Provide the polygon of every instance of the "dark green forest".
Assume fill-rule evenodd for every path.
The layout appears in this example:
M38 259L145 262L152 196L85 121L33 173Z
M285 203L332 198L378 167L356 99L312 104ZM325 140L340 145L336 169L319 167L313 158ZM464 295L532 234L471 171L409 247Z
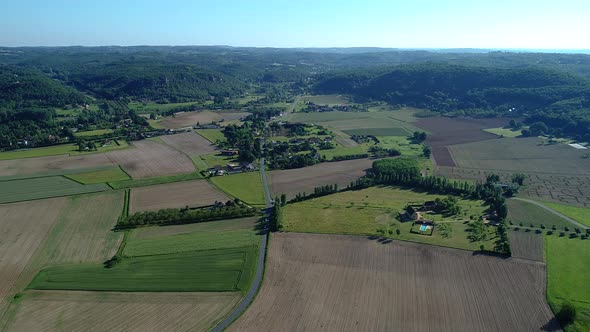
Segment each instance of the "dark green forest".
M359 101L380 100L396 105L407 105L428 108L449 116L512 116L522 118L529 123L544 122L552 134L588 139L590 124L590 55L493 52L470 50L433 51L366 48L336 49L293 49L206 47L78 47L0 48L0 149L19 149L18 142L27 139L36 147L74 139L70 128L80 130L110 128L122 135L149 130L148 124L127 106L130 101L165 103L213 100L220 103L249 93L264 94L266 102L287 101L301 93L346 93ZM79 108L87 104L99 106L67 116L55 112L61 108ZM251 111L264 106L264 102L246 106Z

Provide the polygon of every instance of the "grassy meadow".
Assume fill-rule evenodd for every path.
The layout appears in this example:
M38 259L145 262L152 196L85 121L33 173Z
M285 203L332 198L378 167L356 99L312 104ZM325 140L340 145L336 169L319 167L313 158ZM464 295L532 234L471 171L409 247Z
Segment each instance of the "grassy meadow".
M284 210L283 230L287 231L311 233L371 235L377 235L377 229L381 228L392 232L387 236L395 239L411 241L470 250L479 250L482 244L488 249L492 249L496 234L494 229L490 227L487 241L481 242L472 242L467 238L468 232L468 226L465 222L472 216L476 218L483 214L486 208L481 201L460 200L459 204L462 209L461 215L449 216L428 213L424 217L437 222L433 236L428 236L411 233L412 222L401 222L397 219L398 213L404 209L407 204L421 204L427 201L446 197L441 195L431 195L426 193L392 187L373 187L367 189L343 192L306 201L287 205ZM445 224L444 228L450 229L446 235L441 233L441 224ZM398 228L401 234L396 234Z
M194 131L208 140L212 143L216 143L218 141L224 142L226 140L224 135L222 131L222 129L197 129Z
M162 176L150 177L149 178L133 179L124 180L109 182L108 185L114 189L120 189L131 188L135 187L148 186L160 184L199 179L204 177L199 173L189 173L187 174L182 174Z
M131 179L128 174L123 171L118 167L113 168L84 173L71 174L65 176L68 178L83 184L91 184L111 182L118 181L122 181Z
M581 223L585 225L590 227L590 208L584 208L561 204L549 202L540 202L544 205L560 213Z
M213 184L226 193L231 196L236 197L250 205L262 206L266 204L264 194L264 189L260 173L258 172L249 172L243 173L222 176L216 176L209 179Z
M0 192L0 203L6 203L31 200L80 194L98 192L108 190L108 186L101 184L94 184L84 185L61 176L47 177L2 181L2 189Z
M506 219L511 222L515 226L522 226L538 228L544 225L547 229L551 229L555 225L558 231L564 231L564 227L568 227L570 231L574 229L574 225L567 221L549 212L538 206L528 202L510 199L506 201L508 208L508 215Z

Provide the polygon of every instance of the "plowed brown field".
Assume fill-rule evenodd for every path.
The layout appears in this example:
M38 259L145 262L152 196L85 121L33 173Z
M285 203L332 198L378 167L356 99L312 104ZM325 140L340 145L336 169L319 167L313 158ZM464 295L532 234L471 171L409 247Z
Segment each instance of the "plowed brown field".
M108 158L106 154L88 154L90 155L72 156L65 155L7 160L0 161L0 176L5 176L26 175L40 173L57 172L63 170L67 170L91 168L111 166L116 165Z
M240 293L127 293L103 292L46 291L28 291L18 306L8 326L9 331L207 331L222 317L234 307L241 297Z
M249 115L249 113L237 112L222 112L200 111L194 112L188 112L176 114L175 117L167 118L159 123L166 128L171 129L187 127L191 126L198 123L205 124L211 123L211 122L223 120L226 121L236 120Z
M133 148L108 153L109 158L115 163L120 165L132 178L142 178L175 174L190 173L195 171L194 165L187 155L169 146L150 140L144 140L140 141L136 141L132 143Z
M524 230L517 231L511 230L509 233L509 238L513 257L538 261L544 261L544 249L543 234L537 234L533 231L527 232Z
M163 136L160 138L167 144L185 153L190 156L194 156L204 154L209 154L213 153L217 150L214 145L206 139L200 135L199 135L194 132L189 132L185 133L173 135Z
M270 179L271 189L274 195L278 195L285 193L289 198L293 198L297 193L312 193L315 187L326 185L338 184L342 188L361 176L365 175L365 170L371 168L373 160L368 159L359 159L346 161L321 163L313 166L303 168L287 170L270 171Z
M198 207L211 205L218 201L226 202L230 198L205 180L195 180L191 181L179 182L151 186L141 187L132 189L130 196L130 212L157 210L165 208L179 208L187 206L192 207Z
M58 198L35 201L0 205L0 321L2 317L10 298L18 291L14 286L35 253L43 244L48 233L55 222L61 210L66 204L67 198Z
M541 263L484 256L465 251L400 242L385 244L362 237L287 233L273 234L270 245L264 283L254 302L229 330L234 331L493 331L534 331L555 327L552 322L553 316L545 300L545 265Z

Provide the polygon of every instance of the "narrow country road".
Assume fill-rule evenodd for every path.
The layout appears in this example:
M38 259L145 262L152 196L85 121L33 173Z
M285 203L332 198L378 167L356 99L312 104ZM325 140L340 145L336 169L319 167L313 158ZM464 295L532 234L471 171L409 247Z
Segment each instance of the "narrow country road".
M582 229L588 229L589 227L581 223L562 214L546 206L542 205L542 204L532 200L520 198L511 198L513 199L530 203L540 207L549 212L559 217L568 221L574 225Z
M266 208L263 231L262 240L261 240L256 273L251 287L246 295L238 305L233 310L228 316L221 321L213 328L212 332L220 332L224 330L245 311L253 300L261 284L263 275L267 243L268 243L268 233L269 225L268 221L270 208L271 208L273 204L265 171L265 159L263 156L260 161L260 171L264 187L266 203ZM261 140L261 145L264 146L264 139Z

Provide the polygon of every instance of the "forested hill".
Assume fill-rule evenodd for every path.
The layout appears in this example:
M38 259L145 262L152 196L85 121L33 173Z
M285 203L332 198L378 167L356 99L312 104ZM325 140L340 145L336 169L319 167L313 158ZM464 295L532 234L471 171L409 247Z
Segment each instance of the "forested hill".
M430 64L403 65L391 68L368 71L360 70L328 74L318 80L314 87L315 93L330 94L335 93L351 95L359 101L381 100L394 105L405 105L428 109L448 115L492 116L508 115L525 117L529 122L538 121L544 122L557 134L565 134L582 137L587 137L590 126L590 81L583 77L571 74L543 68L507 68Z
M32 107L60 107L69 104L80 104L87 101L87 97L74 89L66 86L60 82L50 78L37 70L4 66L0 66L0 108L11 109L22 109Z

